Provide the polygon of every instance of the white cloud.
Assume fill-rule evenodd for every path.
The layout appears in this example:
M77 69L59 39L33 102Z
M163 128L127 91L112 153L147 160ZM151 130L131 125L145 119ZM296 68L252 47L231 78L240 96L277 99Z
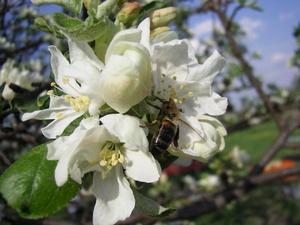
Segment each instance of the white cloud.
M292 55L292 54L284 52L276 52L272 54L271 53L270 59L272 63L277 64L283 64L281 63L288 65L288 63Z
M218 30L222 30L222 28L219 22L218 21L214 21L211 19L207 19L205 20L195 24L191 27L191 31L196 37L201 38L206 37L212 33L213 29L214 28Z
M258 31L263 25L262 21L255 19L247 17L242 17L239 22L241 26L241 27L247 35L247 39L248 38L251 40L253 40L257 38L258 36Z

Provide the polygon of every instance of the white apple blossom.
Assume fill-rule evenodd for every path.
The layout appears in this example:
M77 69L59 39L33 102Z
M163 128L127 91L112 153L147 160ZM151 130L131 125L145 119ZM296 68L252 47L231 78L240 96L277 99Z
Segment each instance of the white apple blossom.
M100 82L101 95L105 102L114 109L120 113L125 113L133 106L137 104L150 94L152 86L151 67L149 51L141 44L142 31L139 29L129 29L121 31L114 36L107 50L105 57L105 67L101 75L101 84Z
M199 186L206 191L210 191L208 192L220 190L222 188L222 184L221 180L219 176L214 174L210 174L202 178L201 179L199 182Z
M230 157L235 165L239 168L243 168L251 159L250 155L244 150L240 149L240 147L238 146L234 146L234 147L230 153Z
M24 70L15 67L15 62L12 60L8 59L4 64L0 72L0 85L5 84L2 94L2 97L7 100L10 101L15 97L15 93L9 86L10 84L14 84L28 90L32 90L33 88L32 83L35 82L40 82L42 79L41 75L37 72L30 72L29 70L23 69Z
M48 120L52 120L52 122L41 130L47 138L55 138L62 133L69 124L77 118L88 112L92 115L96 115L99 109L104 103L101 97L99 88L100 80L100 75L103 68L103 63L97 58L92 50L87 43L79 43L69 39L68 41L70 57L70 62L66 59L57 47L53 46L49 46L49 50L51 54L51 65L55 80L53 86L63 92L62 96L53 95L53 90L49 91L50 99L50 104L48 109L40 110L30 113L25 113L22 118L23 121L31 119Z
M68 180L68 175L77 182L81 184L81 179L86 172L94 172L93 183L92 190L97 199L94 210L93 219L93 225L111 225L130 216L135 204L134 196L126 176L134 180L148 183L158 181L161 171L160 166L149 151L147 138L144 129L140 127L140 120L131 116L119 114L111 114L100 118L102 125L99 125L99 120L96 118L83 119L80 124L70 136L61 137L48 145L48 153L47 158L50 160L59 160L55 172L55 179L58 186L62 186Z
M143 43L149 50L151 54L154 83L153 95L166 101L171 99L175 102L180 114L178 149L170 149L170 152L178 156L191 157L200 160L205 160L224 148L224 138L226 131L222 124L217 120L211 117L204 115L206 114L214 116L221 115L225 112L227 105L227 98L222 97L212 91L212 83L215 76L220 73L225 63L224 59L216 50L203 64L199 64L195 56L195 53L190 44L187 40L182 40L174 39L174 35L167 35L155 40L151 40L150 35L150 22L148 18L138 26L143 32Z
M115 35L108 48L105 57L105 65L97 58L93 51L87 43L81 43L70 40L68 40L70 56L70 63L55 46L50 46L49 50L51 54L51 65L55 78L55 82L54 87L63 92L63 96L57 96L53 95L52 90L48 92L51 96L49 109L41 110L24 114L23 120L33 119L48 120L53 120L50 124L42 129L43 134L48 138L55 138L63 133L66 127L74 120L87 112L91 115L97 115L101 106L106 103L120 113L124 113L138 103L150 93L152 86L151 68L148 50L139 43L141 38L141 30L135 29L121 31Z

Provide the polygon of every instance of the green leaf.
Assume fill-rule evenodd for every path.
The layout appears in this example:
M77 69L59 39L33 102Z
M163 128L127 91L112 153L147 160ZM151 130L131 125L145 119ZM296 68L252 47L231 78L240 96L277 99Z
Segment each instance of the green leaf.
M98 20L98 21L91 17L89 17L84 21L74 18L62 13L56 13L53 15L53 19L57 27L62 30L63 33L65 33L70 37L75 40L80 41L84 41L89 42L94 40L98 38L102 35L105 34L106 28L110 24L108 19L104 19Z
M37 5L48 4L55 4L60 5L70 10L75 13L80 13L82 6L83 0L32 0L32 3Z
M59 38L63 38L64 36L55 25L53 25L52 21L50 21L47 17L43 17L42 16L35 18L34 23L35 26L42 31L45 32L52 34Z
M68 181L63 187L57 187L54 178L54 172L57 162L55 161L49 161L46 159L47 149L45 143L34 148L8 168L0 177L0 191L4 198L12 208L14 208L22 217L32 219L45 217L56 212L65 206L76 194L79 190L79 185L73 181Z
M14 101L14 107L15 107L21 112L32 112L38 110L39 110L39 109L36 103L36 100L34 99L27 100L25 101L21 99L16 98Z
M166 208L158 204L158 203L147 197L146 197L140 193L135 190L133 190L136 203L135 204L135 208L140 211L150 216L155 217L162 217L166 216L175 211L175 209Z

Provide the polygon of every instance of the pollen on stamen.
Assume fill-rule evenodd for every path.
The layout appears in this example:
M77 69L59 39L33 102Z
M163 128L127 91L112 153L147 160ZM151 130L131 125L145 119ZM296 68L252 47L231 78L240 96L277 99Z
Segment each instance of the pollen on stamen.
M193 92L189 91L191 92L188 92L188 96L191 97L193 96Z
M52 87L56 86L56 83L55 82L51 82L50 85Z
M100 166L102 166L103 167L107 165L107 161L105 160L101 160L100 162Z

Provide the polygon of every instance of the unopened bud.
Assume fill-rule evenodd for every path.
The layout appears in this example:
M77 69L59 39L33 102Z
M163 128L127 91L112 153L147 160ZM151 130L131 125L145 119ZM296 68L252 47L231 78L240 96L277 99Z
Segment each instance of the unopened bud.
M141 6L139 2L127 2L125 3L124 3L122 8L120 11L117 16L118 21L126 25L130 25L137 17L138 14L141 7Z
M151 29L154 29L158 27L162 27L167 26L170 22L176 18L176 8L172 7L166 7L168 8L159 9L154 11L151 16Z
M170 31L170 28L166 26L162 27L158 27L152 30L151 31L151 38L154 38L160 34L162 34L162 33Z
M84 6L86 9L89 9L89 7L91 0L83 0Z

